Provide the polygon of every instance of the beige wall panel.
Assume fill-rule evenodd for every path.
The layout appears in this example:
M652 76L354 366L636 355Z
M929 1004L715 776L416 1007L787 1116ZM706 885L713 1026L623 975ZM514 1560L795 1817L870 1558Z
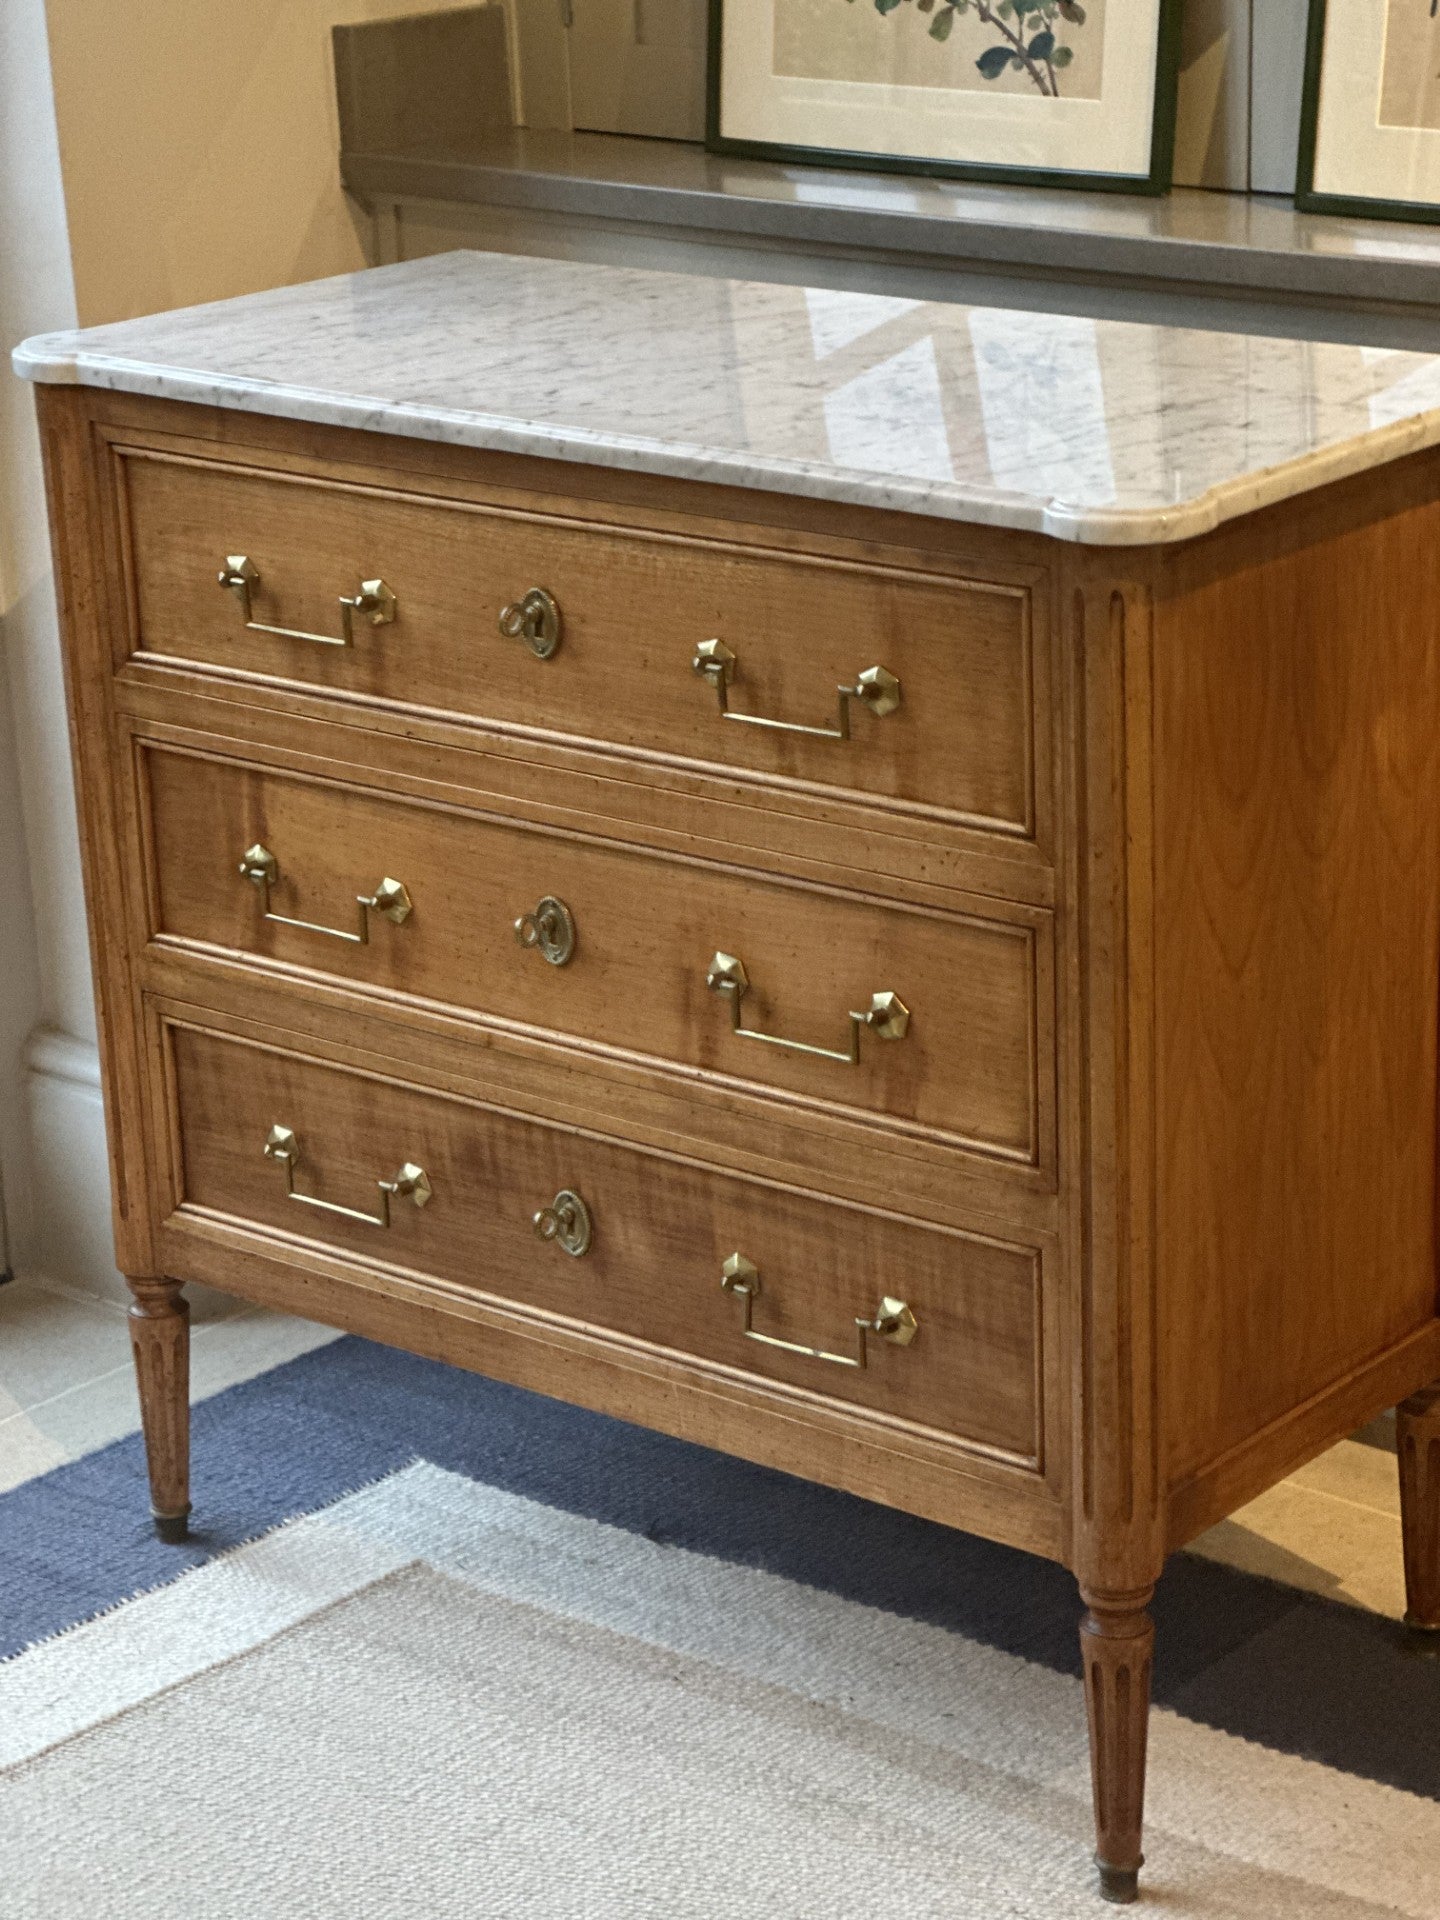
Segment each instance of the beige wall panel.
M335 24L447 9L444 0L251 0L242 9L229 0L189 0L179 9L168 0L49 0L49 27L62 161L81 324L92 324L359 268L365 264L360 221L339 185L337 124L330 32Z

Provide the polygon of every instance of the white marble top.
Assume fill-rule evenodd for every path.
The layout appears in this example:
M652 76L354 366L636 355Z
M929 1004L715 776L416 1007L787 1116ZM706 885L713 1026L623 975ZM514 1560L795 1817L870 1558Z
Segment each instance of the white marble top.
M461 444L884 507L1103 544L1150 544L1187 538L1254 509L1440 442L1440 357L483 253L460 252L162 315L28 341L14 352L16 370L34 380L78 383Z

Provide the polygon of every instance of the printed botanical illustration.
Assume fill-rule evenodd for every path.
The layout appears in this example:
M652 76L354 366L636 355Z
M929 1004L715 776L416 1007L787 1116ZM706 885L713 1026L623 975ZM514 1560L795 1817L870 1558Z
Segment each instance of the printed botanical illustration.
M1047 97L1099 98L1101 90L1105 0L775 0L774 71L779 74L812 79L932 87L963 91L997 90Z
M1387 0L1385 11L1385 38L1378 120L1381 125L1440 130L1440 0Z

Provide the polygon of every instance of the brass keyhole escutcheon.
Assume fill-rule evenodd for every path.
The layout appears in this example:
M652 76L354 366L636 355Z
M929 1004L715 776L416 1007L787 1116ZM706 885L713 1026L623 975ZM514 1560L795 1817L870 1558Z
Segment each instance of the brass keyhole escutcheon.
M573 917L563 901L553 896L546 896L539 901L533 912L522 915L514 923L515 938L522 947L537 950L548 963L557 967L566 965L575 953L576 929Z
M539 1210L532 1217L533 1230L540 1240L556 1243L570 1257L581 1257L590 1249L593 1236L593 1218L584 1200L573 1190L560 1190L550 1205Z
M557 650L562 640L563 624L559 606L549 592L542 588L534 587L527 591L519 600L504 607L499 616L499 630L504 637L520 639L538 659L549 659Z

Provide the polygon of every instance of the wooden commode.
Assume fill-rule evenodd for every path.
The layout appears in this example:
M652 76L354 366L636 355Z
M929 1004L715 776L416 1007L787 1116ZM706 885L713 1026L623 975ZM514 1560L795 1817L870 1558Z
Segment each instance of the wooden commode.
M1380 1410L1398 1402L1411 1625L1440 1631L1440 1301L1436 1270L1437 1010L1440 1006L1440 446L1440 363L1418 357L461 253L26 345L46 451L101 1029L119 1264L127 1276L157 1528L182 1539L189 1510L186 1281L197 1281L766 1463L1061 1561L1079 1578L1102 1892L1126 1901L1138 1886L1154 1586L1168 1554Z

